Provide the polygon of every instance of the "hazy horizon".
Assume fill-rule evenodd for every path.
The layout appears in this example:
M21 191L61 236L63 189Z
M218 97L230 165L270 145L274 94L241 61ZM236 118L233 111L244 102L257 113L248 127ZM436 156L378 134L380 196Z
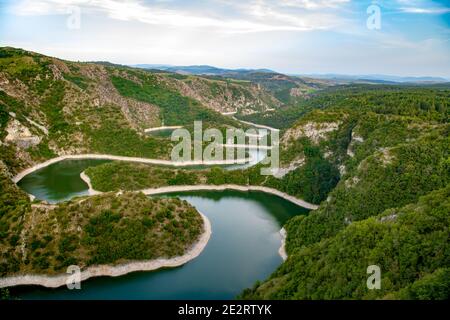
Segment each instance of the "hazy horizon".
M269 70L278 73L282 73L287 75L300 76L333 76L331 75L342 76L354 77L365 76L383 76L387 77L410 78L424 78L428 77L437 78L442 78L450 81L450 76L440 76L418 75L409 75L403 76L395 74L379 74L375 73L369 74L355 73L357 74L344 73L346 74L329 72L321 73L284 73L277 70L269 66L260 68L244 67L235 67L227 68L215 65L198 64L194 65L176 65L164 63L136 63L134 64L127 64L127 66L132 66L132 67L149 65L147 66L155 66L174 67L197 67L204 66L216 68L220 69L237 70ZM109 60L105 62L110 62Z

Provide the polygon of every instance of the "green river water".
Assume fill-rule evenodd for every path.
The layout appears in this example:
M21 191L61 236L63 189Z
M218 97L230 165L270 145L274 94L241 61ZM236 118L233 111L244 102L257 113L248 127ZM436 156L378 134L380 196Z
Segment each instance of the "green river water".
M292 216L309 212L277 196L259 192L215 191L198 191L163 195L165 197L179 197L189 202L210 219L212 227L212 236L204 251L195 259L180 267L149 272L137 272L115 278L107 277L94 278L81 283L81 290L69 290L65 287L50 289L34 286L26 286L11 288L12 296L24 299L232 299L246 288L252 286L258 280L264 280L281 264L282 260L278 253L281 242L279 231L284 223ZM88 167L105 162L97 160L72 160L57 163L26 176L17 185L40 199L55 202L61 201L77 196L87 194L87 185L80 179L79 174Z

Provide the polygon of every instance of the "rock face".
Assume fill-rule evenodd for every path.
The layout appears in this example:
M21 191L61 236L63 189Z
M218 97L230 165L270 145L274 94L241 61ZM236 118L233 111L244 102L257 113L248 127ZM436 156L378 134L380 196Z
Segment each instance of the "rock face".
M281 139L280 144L283 152L290 153L292 152L291 148L298 139L302 138L306 138L311 141L312 144L317 145L323 140L328 139L328 134L339 129L342 121L324 122L309 121L297 125L286 131L286 132ZM291 158L287 161L283 162L283 166L274 174L276 178L281 178L290 172L304 165L306 161L304 153L302 153L293 158ZM329 151L325 154L326 159L331 156L333 152Z
M192 77L185 81L167 78L165 80L167 85L178 90L182 95L190 97L199 101L205 106L211 109L221 113L239 112L246 115L258 112L263 112L280 106L283 104L268 93L261 86L254 84L246 86L238 85L234 83L228 83L225 81L216 81L203 78L194 78Z
M358 176L354 176L350 178L345 181L345 185L347 188L351 188L355 186L360 182L360 178Z
M395 156L390 152L389 148L381 148L380 153L381 151L380 161L381 161L383 166L386 166L392 163L392 162L395 158Z
M5 143L14 143L19 147L25 149L39 144L41 140L41 137L33 135L28 128L23 125L16 119L10 120L6 129L7 135L5 138Z
M350 144L348 146L347 151L347 155L351 157L354 157L355 155L353 150L356 143L362 143L364 142L364 138L360 136L358 136L356 132L353 129L352 134L352 136Z
M335 122L308 122L301 125L288 130L283 137L281 143L289 143L289 141L296 140L302 137L309 138L314 144L318 144L321 140L325 139L328 133L338 130L340 123L342 122L339 121Z
M341 176L345 175L347 171L346 170L346 169L345 165L340 165L338 168Z
M282 178L287 174L290 172L295 170L300 167L304 165L306 160L305 159L304 157L292 161L287 167L281 167L273 173L274 177L278 178Z
M93 87L93 91L90 95L89 98L93 105L98 108L109 104L116 105L120 107L123 115L128 122L130 126L138 130L159 125L159 109L154 105L121 96L111 82L107 71L103 66L95 65L85 65L80 70L83 75L91 79L94 84ZM118 73L114 75L120 75Z

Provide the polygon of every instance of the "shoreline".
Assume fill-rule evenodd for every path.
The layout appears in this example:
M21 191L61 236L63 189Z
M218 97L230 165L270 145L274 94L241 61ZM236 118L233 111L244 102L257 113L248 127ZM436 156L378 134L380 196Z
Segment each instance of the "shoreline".
M166 193L194 191L211 190L220 191L229 190L244 191L242 192L253 191L259 191L272 194L280 197L295 204L304 208L312 210L316 210L319 206L307 202L301 199L294 197L275 189L267 187L259 186L244 186L229 184L225 184L223 185L202 185L180 186L171 186L156 188L151 188L139 190L135 190L142 192L147 195L152 195Z
M27 175L55 163L66 160L97 159L102 159L120 161L125 161L152 164L174 166L206 165L221 164L245 164L249 158L239 160L205 161L173 162L169 160L162 160L143 158L128 157L109 155L84 154L82 155L67 155L51 159L24 170L15 176L12 180L16 184ZM222 185L203 185L181 186L169 186L157 188L151 188L140 190L134 190L143 192L148 195L166 193L188 191L211 190L216 190L220 191L230 189L240 191L260 191L276 195L297 205L312 210L316 210L319 206L297 198L288 194L272 188L260 186L245 186L228 184ZM89 195L94 195L102 193L93 188L90 179L83 171L79 176L88 186Z
M269 126L258 124L257 124L250 122L242 120L240 120L233 116L232 118L237 121L247 125L253 126L254 127L263 129L267 129L271 131L280 131L280 130Z
M273 146L269 146L246 144L219 144L218 146L226 148L234 148L236 149L241 148L252 150L272 150L273 148Z
M223 185L191 185L169 186L154 188L149 188L138 190L133 190L133 192L141 192L147 195L155 195L159 194L180 192L197 191L206 191L210 190L217 191L233 190L245 192L252 191L258 191L273 194L304 208L312 210L316 210L319 206L310 203L304 200L294 197L275 189L261 186L245 186L229 184L225 184ZM80 177L88 186L88 191L89 195L97 195L103 193L103 192L95 190L92 186L90 179L83 171L80 175Z
M273 194L304 208L312 210L316 210L319 206L310 203L306 201L287 194L272 188L261 186L245 186L229 184L224 184L222 185L190 185L168 186L153 188L149 188L137 190L131 190L134 192L141 192L147 195L155 195L159 194L180 192L199 191L209 191L207 190L218 191L233 190L245 192L252 191L258 191ZM90 179L83 170L79 177L88 185L88 191L89 195L95 195L102 194L103 192L95 190L92 186Z
M92 159L107 160L131 162L169 166L180 167L202 165L224 165L245 164L251 161L251 157L243 159L214 161L209 161L197 160L181 162L174 162L170 160L164 160L147 158L131 157L111 155L101 154L82 154L78 155L66 155L53 158L33 166L24 170L19 173L12 179L14 183L18 183L22 178L31 173L58 162L66 160L75 160Z
M182 126L163 126L159 127L156 127L144 129L145 134L146 133L158 131L173 129L180 129L184 127Z
M80 175L81 180L83 180L88 186L88 195L90 196L102 194L102 192L98 191L94 189L93 189L91 181L88 175L87 176L84 170Z
M208 218L200 212L198 212L204 221L204 229L197 242L190 247L183 255L168 259L164 258L159 258L151 260L137 261L115 265L105 265L91 266L81 272L81 282L90 278L103 276L116 277L130 273L140 271L153 271L161 268L170 267L177 267L183 265L199 256L201 254L208 243L212 233L211 224ZM37 285L49 288L56 288L66 285L66 281L74 275L70 274L61 274L52 276L46 275L40 275L27 274L0 278L0 288L10 287L24 285Z

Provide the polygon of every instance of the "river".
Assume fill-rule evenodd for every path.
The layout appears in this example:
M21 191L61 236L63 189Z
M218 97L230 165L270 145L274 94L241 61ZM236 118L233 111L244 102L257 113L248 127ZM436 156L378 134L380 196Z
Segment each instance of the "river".
M244 289L252 286L258 280L264 280L281 264L282 260L278 253L281 243L280 228L290 217L300 214L307 214L307 210L279 197L260 192L218 191L197 191L195 192L161 195L165 197L179 197L189 202L208 217L212 226L212 236L206 247L199 257L180 267L149 272L138 272L115 278L108 277L94 278L83 282L80 290L69 290L64 287L56 289L49 289L33 286L10 288L12 296L24 299L232 299ZM56 202L87 194L87 187L78 175L87 167L106 162L97 160L72 160L53 164L30 174L21 180L18 185L25 190L39 199Z

